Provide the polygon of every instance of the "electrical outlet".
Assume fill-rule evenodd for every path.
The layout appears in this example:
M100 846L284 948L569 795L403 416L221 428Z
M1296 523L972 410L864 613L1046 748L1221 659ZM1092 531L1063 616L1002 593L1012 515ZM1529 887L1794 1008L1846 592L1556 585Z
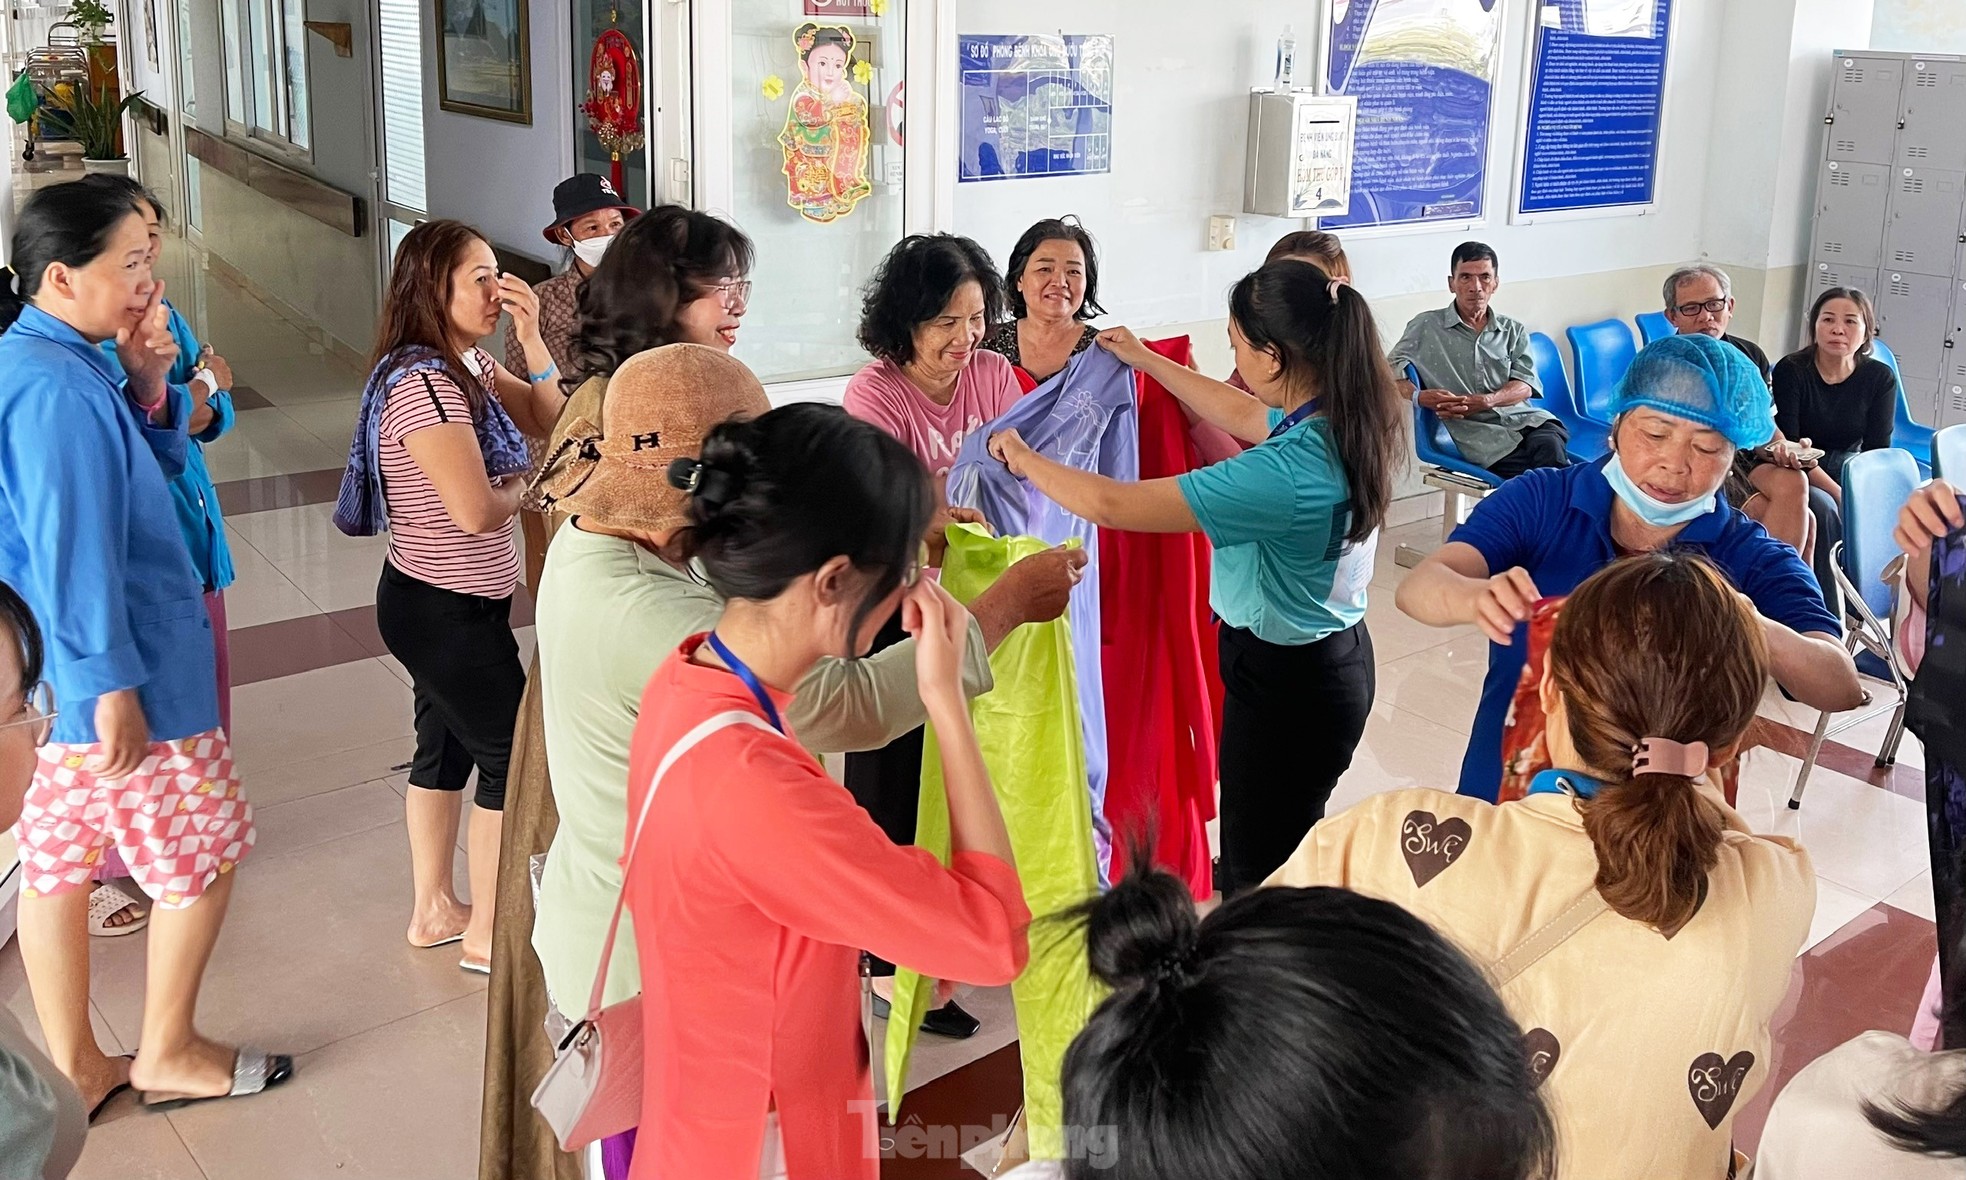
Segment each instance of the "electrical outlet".
M1233 216L1217 215L1210 217L1208 227L1208 251L1232 251L1236 248L1235 237L1236 220Z

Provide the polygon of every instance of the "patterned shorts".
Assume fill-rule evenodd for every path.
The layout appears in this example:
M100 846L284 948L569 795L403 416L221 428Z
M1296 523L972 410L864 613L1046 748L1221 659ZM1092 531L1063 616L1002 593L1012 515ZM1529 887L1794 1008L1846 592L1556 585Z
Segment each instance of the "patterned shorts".
M244 799L227 739L216 729L189 739L155 743L135 774L118 781L99 780L84 767L100 745L45 745L15 833L23 868L22 897L49 896L87 885L107 848L115 849L142 890L164 908L185 908L197 900L217 876L236 868L256 840L250 804Z

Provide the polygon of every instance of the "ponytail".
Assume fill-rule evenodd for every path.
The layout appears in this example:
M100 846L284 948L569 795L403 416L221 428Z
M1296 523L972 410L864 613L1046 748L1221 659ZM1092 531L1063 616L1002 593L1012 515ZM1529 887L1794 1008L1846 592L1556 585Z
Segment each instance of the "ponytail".
M36 191L21 210L11 241L11 266L0 270L0 332L11 327L38 291L47 267L54 263L83 268L107 250L111 236L124 217L141 213L137 197L118 187L76 180Z
M1249 344L1276 355L1283 377L1309 383L1319 397L1349 486L1350 519L1346 540L1364 542L1383 524L1392 498L1392 483L1402 436L1397 422L1400 403L1367 300L1346 281L1335 279L1309 261L1286 259L1269 263L1240 280L1230 294L1230 313Z
M1597 889L1609 906L1625 917L1673 934L1696 914L1704 897L1708 875L1717 862L1724 828L1721 811L1686 774L1636 770L1635 758L1648 741L1660 740L1725 752L1737 750L1755 716L1767 675L1766 638L1751 609L1705 558L1666 551L1621 560L1591 576L1562 606L1547 662L1568 738L1583 766L1604 780L1600 791L1578 806L1598 858Z

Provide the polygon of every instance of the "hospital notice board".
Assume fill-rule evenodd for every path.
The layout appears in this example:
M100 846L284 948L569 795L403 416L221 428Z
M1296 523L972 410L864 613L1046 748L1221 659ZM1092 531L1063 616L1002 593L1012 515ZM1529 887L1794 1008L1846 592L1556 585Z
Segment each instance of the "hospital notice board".
M1543 0L1537 6L1514 220L1532 220L1540 215L1644 212L1656 199L1666 75L1669 60L1672 0Z

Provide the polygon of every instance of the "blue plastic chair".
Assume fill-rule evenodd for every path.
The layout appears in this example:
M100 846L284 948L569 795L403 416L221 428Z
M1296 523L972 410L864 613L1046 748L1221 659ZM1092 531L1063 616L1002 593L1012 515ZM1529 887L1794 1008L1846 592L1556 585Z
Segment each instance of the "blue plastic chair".
M1909 679L1897 650L1893 625L1896 604L1894 587L1883 579L1886 567L1901 555L1893 537L1899 513L1922 478L1917 464L1909 453L1895 447L1859 453L1847 460L1842 473L1844 540L1836 554L1836 574L1847 608L1857 619L1846 638L1846 648L1855 654L1860 672L1891 684L1896 699L1831 725L1828 712L1820 719L1790 801L1790 808L1799 808L1805 784L1826 738L1890 709L1893 719L1875 762L1881 768L1895 762L1903 731Z
M1676 330L1665 312L1640 312L1635 318L1639 331L1642 345L1648 345L1656 340L1676 334Z
M1416 396L1413 401L1415 453L1420 462L1477 479L1493 488L1501 486L1502 479L1486 469L1472 463L1464 458L1438 415L1422 406ZM1416 392L1425 387L1415 367L1409 364L1405 369L1406 379L1412 383Z
M1931 475L1933 463L1934 428L1916 421L1911 413L1901 371L1894 353L1881 338L1873 341L1874 356L1889 365L1897 379L1898 398L1893 435L1893 446L1910 452L1925 475Z
M1573 351L1578 407L1583 416L1608 427L1612 419L1611 393L1636 356L1637 346L1630 326L1621 320L1610 319L1565 329Z
M1580 462L1591 462L1607 453L1609 432L1605 426L1584 416L1576 405L1555 342L1545 334L1538 332L1530 335L1531 356L1542 385L1541 407L1559 419L1570 433L1566 448L1571 457Z
M1937 431L1933 442L1934 473L1957 484L1966 483L1966 423L1943 428Z

